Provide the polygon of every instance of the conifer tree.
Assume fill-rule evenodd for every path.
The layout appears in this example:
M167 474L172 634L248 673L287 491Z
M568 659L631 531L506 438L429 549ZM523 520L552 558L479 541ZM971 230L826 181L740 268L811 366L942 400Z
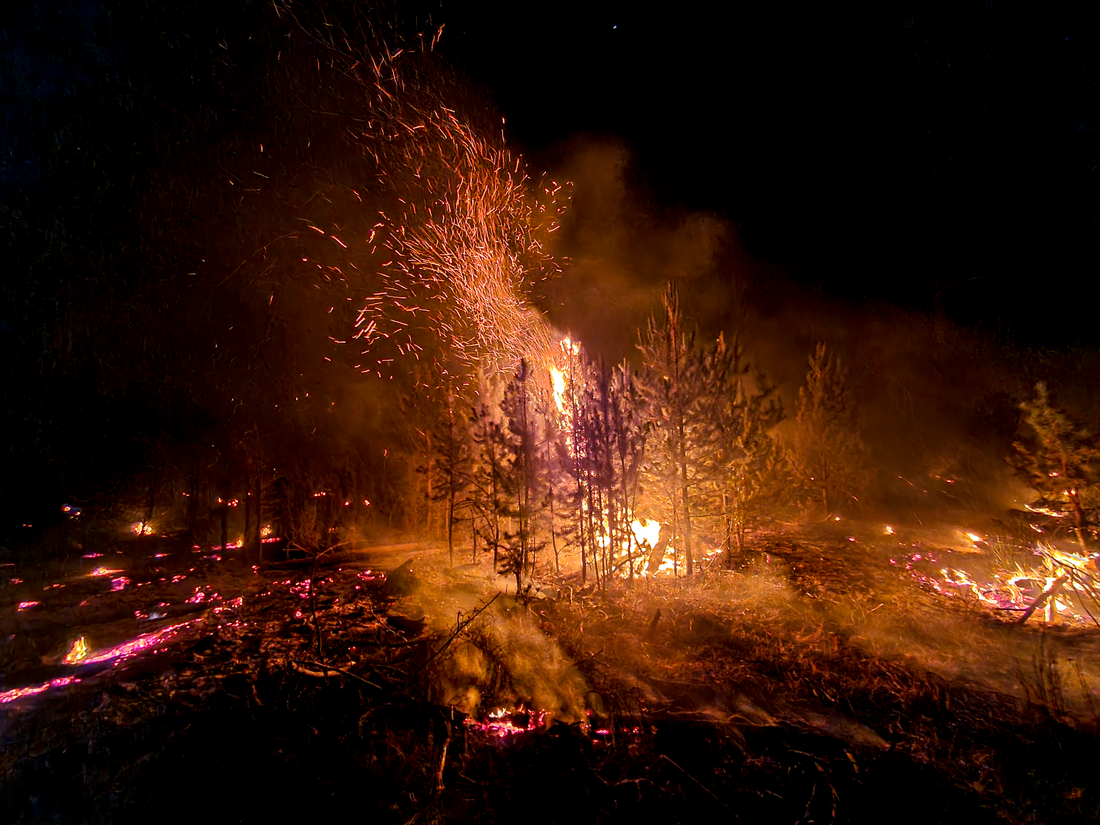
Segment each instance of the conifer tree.
M860 433L856 411L845 383L846 372L836 355L829 351L824 343L819 343L810 359L805 385L800 389L795 424L786 455L796 485L802 494L810 498L819 498L826 514L830 513L842 496L857 498L869 475L868 455Z
M783 415L774 387L761 371L751 369L736 338L729 351L728 385L715 410L714 419L718 449L715 458L715 486L721 502L726 567L733 567L733 548L743 555L747 533L759 525L777 502L782 483L780 452L772 431ZM719 347L724 347L724 340L720 340Z
M713 447L708 436L714 430L708 423L713 411L713 390L725 381L723 371L728 365L715 349L704 355L696 345L696 331L684 324L675 287L670 283L663 298L662 318L651 317L638 345L643 358L642 391L651 428L647 458L648 475L653 483L650 493L661 491L669 510L679 516L687 574L692 575L694 568L693 528L697 513L697 495L706 475L703 468L707 454Z
M635 555L633 525L642 462L645 454L645 425L642 415L641 401L631 368L625 359L611 375L607 413L607 427L612 436L614 473L617 484L614 494L615 506L619 514L620 534L615 546L623 549L629 582L635 577Z
M565 424L565 449L568 454L567 465L572 481L572 488L568 495L568 507L572 517L565 533L580 550L582 584L586 584L590 562L599 584L599 569L596 563L596 549L595 522L593 514L594 452L591 435L589 407L592 398L590 369L579 347L571 344L566 350L567 360L563 374L563 401Z
M503 507L505 462L502 444L504 437L500 422L494 417L487 404L481 403L474 409L471 422L472 434L475 449L470 480L471 503L475 511L475 544L479 541L485 549L492 552L494 568L498 566L503 537L501 514Z
M1083 552L1088 553L1086 538L1091 522L1090 516L1100 478L1100 454L1093 435L1082 425L1051 405L1045 383L1038 383L1035 397L1022 404L1021 440L1015 443L1015 467L1025 481L1042 498L1042 504L1072 518L1074 532Z
M460 413L459 406L462 402L456 395L451 384L444 386L441 407L435 419L430 441L432 452L428 469L430 493L433 501L444 504L444 514L450 564L454 564L454 533L457 509L471 484L471 439L468 419Z
M534 527L541 503L538 487L538 473L539 454L537 448L536 425L530 387L530 371L526 360L522 360L513 378L506 387L501 407L505 420L501 445L504 453L504 492L502 514L510 517L515 529L505 533L504 556L499 565L500 572L514 574L519 593L522 576L533 569L536 553L542 546L536 540Z

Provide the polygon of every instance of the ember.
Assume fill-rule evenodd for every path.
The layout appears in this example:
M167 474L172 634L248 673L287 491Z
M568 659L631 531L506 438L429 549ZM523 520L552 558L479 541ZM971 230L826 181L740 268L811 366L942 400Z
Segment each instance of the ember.
M79 677L67 676L50 680L46 682L36 686L13 689L6 691L0 693L0 704L4 704L12 702L25 697L42 693L52 688L63 687L80 681Z
M521 706L515 709L496 708L489 711L483 720L467 717L464 724L469 728L492 737L503 739L519 734L532 732L545 727L549 717L546 711L530 711Z

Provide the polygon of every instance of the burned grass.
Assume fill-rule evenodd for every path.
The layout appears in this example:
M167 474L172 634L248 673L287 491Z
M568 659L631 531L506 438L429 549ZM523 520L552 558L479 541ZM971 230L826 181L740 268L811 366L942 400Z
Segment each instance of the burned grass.
M5 705L0 806L4 821L123 822L143 819L190 820L199 815L230 822L356 814L387 822L618 821L634 816L671 822L723 821L877 822L899 808L932 821L1096 821L1100 800L1090 761L1097 744L1095 715L1080 714L1067 650L1084 659L1093 643L1081 634L1069 641L1001 623L972 605L938 599L892 571L873 551L835 542L774 541L741 570L597 591L570 580L548 582L527 602L496 593L491 576L448 570L421 557L399 588L347 560L318 570L311 606L305 567L263 571L251 597L181 644L30 703ZM973 657L1001 657L1023 638L1015 657L989 671L967 664L948 669L959 644L974 644ZM1001 689L1005 671L1015 680L1014 690ZM936 642L965 629L961 642Z

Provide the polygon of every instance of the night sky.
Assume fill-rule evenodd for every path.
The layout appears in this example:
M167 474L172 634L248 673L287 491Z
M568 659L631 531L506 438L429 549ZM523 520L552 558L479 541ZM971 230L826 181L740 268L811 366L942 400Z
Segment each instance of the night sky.
M923 311L945 311L953 320L1044 345L1097 339L1083 295L1097 270L1097 218L1100 213L1096 111L1100 72L1095 61L1097 24L1086 4L889 4L845 10L827 5L788 7L781 4L674 4L643 9L635 4L540 4L498 13L476 3L445 5L442 16L453 13L441 50L489 88L508 119L508 136L533 158L553 165L581 134L619 137L629 149L630 174L658 209L704 210L734 222L743 247L755 258L780 264L801 284L857 303L884 301Z

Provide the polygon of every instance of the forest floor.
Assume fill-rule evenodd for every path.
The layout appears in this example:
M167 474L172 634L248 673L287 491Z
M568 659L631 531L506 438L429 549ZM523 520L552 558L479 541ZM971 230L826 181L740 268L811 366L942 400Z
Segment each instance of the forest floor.
M620 821L633 816L664 822L879 822L887 810L930 821L1064 822L1100 820L1100 787L1093 764L1100 734L1095 705L1099 640L1095 631L1016 624L976 603L930 592L898 565L898 549L947 545L928 533L877 541L850 526L762 538L733 571L707 567L690 579L662 579L600 589L571 577L545 576L521 599L486 563L452 565L438 544L389 545L254 569L230 559L189 569L186 583L155 575L120 591L128 601L121 607L103 591L16 612L13 593L5 595L4 703L0 705L0 820L5 822L272 821L360 814L386 822ZM94 653L70 665L61 660L75 627L85 628ZM121 655L94 655L137 629L150 641ZM17 698L12 690L42 687Z

